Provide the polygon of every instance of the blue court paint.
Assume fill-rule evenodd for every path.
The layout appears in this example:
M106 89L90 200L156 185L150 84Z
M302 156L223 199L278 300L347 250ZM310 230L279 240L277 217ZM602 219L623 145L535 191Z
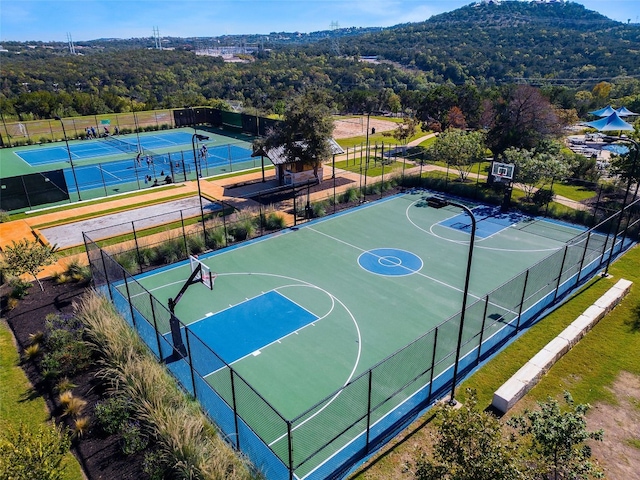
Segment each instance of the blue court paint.
M271 291L199 321L189 326L190 330L227 363L231 363L264 347L314 321L318 318L276 291ZM193 351L195 357L198 353Z
M531 219L531 217L518 212L501 212L499 207L480 206L472 209L476 220L476 235L480 238L486 238L522 221ZM440 225L462 231L471 234L471 220L466 213L462 213L438 223Z
M403 250L391 248L379 248L362 253L358 258L359 265L364 269L375 274L385 276L404 276L413 274L421 270L423 265L422 259L413 253Z

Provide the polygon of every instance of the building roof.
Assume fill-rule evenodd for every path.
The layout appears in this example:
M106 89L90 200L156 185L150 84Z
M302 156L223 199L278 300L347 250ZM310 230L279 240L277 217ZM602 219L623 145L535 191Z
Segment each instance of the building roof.
M261 149L253 153L251 157L266 156L275 165L279 165L289 163L295 163L295 161L291 161L286 157L283 145L278 147L265 150ZM332 155L336 155L345 153L341 146L331 137L329 141ZM296 144L303 146L305 142L301 141Z

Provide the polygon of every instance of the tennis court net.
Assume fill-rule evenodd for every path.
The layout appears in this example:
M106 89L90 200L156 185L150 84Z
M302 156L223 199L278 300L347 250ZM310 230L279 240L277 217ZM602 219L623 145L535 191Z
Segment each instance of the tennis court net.
M125 152L129 153L133 152L137 152L138 148L137 145L131 144L127 142L117 139L112 136L108 136L101 138L101 140L118 149Z

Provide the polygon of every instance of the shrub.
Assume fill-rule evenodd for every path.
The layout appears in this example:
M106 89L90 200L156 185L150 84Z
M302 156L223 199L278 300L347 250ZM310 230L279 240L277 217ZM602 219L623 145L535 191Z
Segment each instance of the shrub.
M79 438L83 436L89 429L91 422L90 417L86 416L75 418L73 425L72 433L74 438Z
M114 434L120 432L130 419L132 412L132 404L122 396L115 396L96 404L95 411L96 420L100 428L108 435Z
M149 445L149 440L142 430L139 422L129 421L124 427L122 433L122 441L121 446L122 452L126 455L132 455L145 449Z
M44 332L40 331L31 334L29 334L29 342L31 345L35 344L39 344L43 342L45 338Z
M25 348L23 353L23 357L25 361L29 361L33 360L39 356L42 352L39 344L35 342L35 344L30 345Z
M50 379L62 376L71 376L84 369L91 363L91 350L82 337L84 326L74 316L67 317L51 314L45 318L45 346L47 351L42 361L43 374Z
M71 417L76 418L80 416L84 410L87 404L85 400L75 396L71 395L66 395L72 392L68 391L60 395L61 399L65 395L65 402L63 405L63 415Z
M63 478L64 470L63 459L70 446L69 436L63 432L61 428L54 425L40 425L35 431L29 430L27 426L21 423L17 430L10 425L0 431L0 478L20 480L39 479L58 480Z
M286 224L285 219L283 215L277 212L270 212L266 217L264 224L265 230L279 230L285 228Z
M8 283L11 289L10 296L11 298L20 299L24 298L28 294L28 290L33 285L29 282L24 280L19 277L12 277Z
M339 201L342 203L348 203L355 202L359 199L360 195L358 190L354 187L349 187L341 196L340 194Z
M67 266L65 273L72 281L82 283L88 283L91 279L91 271L89 266L81 264L77 259L73 259Z
M193 255L196 254L196 255L204 251L206 247L205 241L203 235L199 234L195 234L187 237L187 246L189 253Z
M226 246L226 242L224 228L221 226L217 226L207 230L206 239L206 244L207 248L213 249L220 248Z
M314 218L323 217L326 215L326 211L327 203L323 201L319 202L317 202L313 204L312 205L312 214Z
M156 254L155 263L168 264L174 263L181 259L185 258L184 242L181 237L174 237L166 240L156 248Z
M250 214L241 212L238 215L238 220L229 227L228 230L229 235L233 237L235 240L240 241L245 240L254 236L255 234L255 226L253 222L253 219Z
M68 377L62 377L56 386L56 390L60 393L69 392L78 385L73 384Z
M10 221L10 217L9 213L3 210L0 210L0 223L4 223Z
M553 190L547 189L539 189L533 194L532 199L533 203L539 207L541 207L549 203L553 200L554 196Z
M17 298L9 297L7 301L7 308L8 310L12 310L18 305L19 301Z
M119 264L128 272L133 274L139 272L139 268L137 255L135 251L131 250L130 251L126 251L114 254L115 261Z
M143 462L143 470L150 480L165 480L167 471L166 457L158 451L152 451L145 454Z

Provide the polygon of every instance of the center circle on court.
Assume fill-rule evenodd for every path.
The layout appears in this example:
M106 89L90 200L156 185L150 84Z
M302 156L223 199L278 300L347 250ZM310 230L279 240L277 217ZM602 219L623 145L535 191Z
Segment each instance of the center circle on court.
M370 250L363 253L358 257L358 263L364 270L378 275L387 276L404 276L411 275L420 271L423 266L423 262L420 257L408 251L392 248L380 248Z

